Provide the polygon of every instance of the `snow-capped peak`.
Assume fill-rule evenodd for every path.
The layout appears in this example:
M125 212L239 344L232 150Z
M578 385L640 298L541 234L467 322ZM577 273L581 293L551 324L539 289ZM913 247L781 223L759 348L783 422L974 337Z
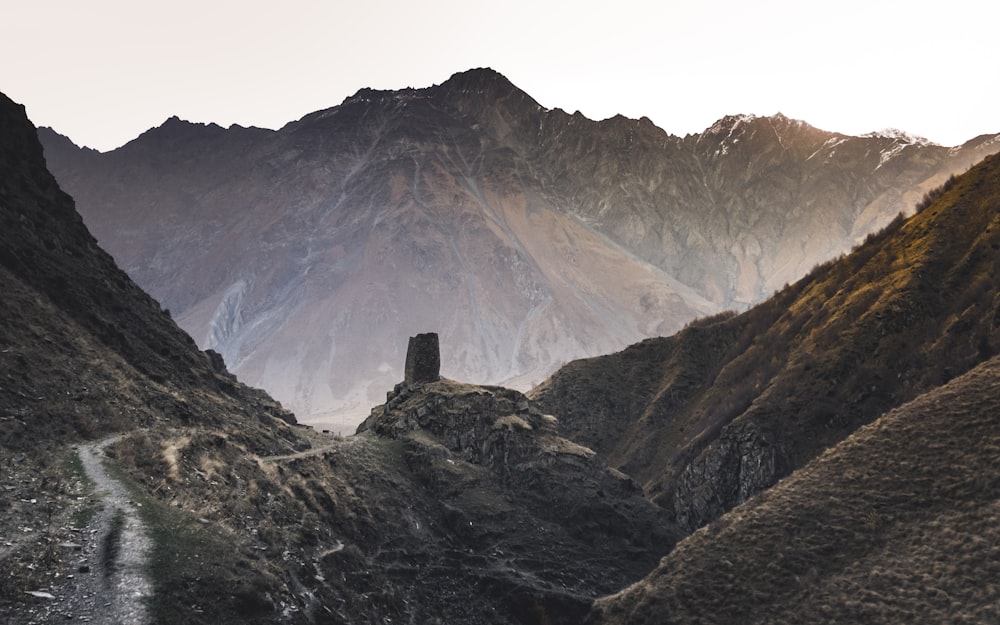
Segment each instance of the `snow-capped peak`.
M728 115L718 120L702 134L708 135L715 134L720 134L725 130L731 136L736 128L741 124L751 122L758 117L752 114L739 114L735 115Z
M935 143L923 137L894 128L887 128L882 130L868 133L860 136L867 138L885 138L894 140L907 145L936 145Z

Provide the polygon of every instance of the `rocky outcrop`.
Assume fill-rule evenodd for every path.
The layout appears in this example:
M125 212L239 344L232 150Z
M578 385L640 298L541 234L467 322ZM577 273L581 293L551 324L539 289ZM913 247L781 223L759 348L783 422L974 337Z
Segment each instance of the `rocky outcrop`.
M724 513L773 485L789 472L789 463L785 452L775 435L763 432L756 423L727 426L721 433L697 459L686 466L677 478L672 502L676 521L685 531L691 532L718 518Z
M427 525L448 528L447 540L472 556L452 562L450 578L472 578L479 589L470 604L490 603L501 622L578 624L586 613L593 598L629 578L637 578L676 542L677 531L662 511L645 500L630 478L601 464L592 450L559 436L556 419L539 411L522 392L497 386L479 386L441 379L435 381L397 384L359 427L358 437L372 436L402 445L406 470L420 488L407 494L414 499L431 498L440 517L424 518ZM411 558L428 548L415 542ZM531 552L530 562L508 554ZM469 622L480 622L478 613Z

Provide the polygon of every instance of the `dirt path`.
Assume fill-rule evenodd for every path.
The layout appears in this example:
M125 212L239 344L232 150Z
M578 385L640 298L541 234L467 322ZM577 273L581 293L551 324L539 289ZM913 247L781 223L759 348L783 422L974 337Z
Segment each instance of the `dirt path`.
M267 462L285 461L314 456L321 455L339 446L343 446L343 443L332 443L319 447L311 448L311 449L290 454L270 456L258 457L258 461Z
M271 462L286 461L325 454L326 452L349 445L355 440L352 438L333 438L324 434L325 435L316 435L312 441L316 446L306 450L289 454L276 455L270 456L256 456L257 460L261 462Z
M93 497L97 504L97 509L87 526L80 534L81 538L67 583L54 591L54 601L47 610L53 622L69 620L102 625L146 625L151 622L147 602L152 593L148 572L152 544L148 530L138 514L138 505L132 501L124 485L109 474L102 463L104 448L118 439L112 437L97 442L81 445L76 449L86 473L95 486Z

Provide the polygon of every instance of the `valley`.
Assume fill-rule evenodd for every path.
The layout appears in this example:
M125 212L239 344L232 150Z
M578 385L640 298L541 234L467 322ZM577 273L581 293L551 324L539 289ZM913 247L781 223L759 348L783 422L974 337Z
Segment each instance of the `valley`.
M836 137L786 118L728 117L702 135L671 139L642 120L595 121L542 108L493 72L464 73L430 90L367 91L279 131L198 126L174 120L108 155L87 154L32 126L22 107L0 95L0 519L0 622L23 625L66 619L195 624L314 623L629 624L676 622L983 623L1000 618L996 584L1000 364L1000 162L989 136L949 150L901 134ZM266 392L243 384L253 372L278 372L304 396L317 379L338 399L362 379L366 415L347 437L308 426ZM441 331L434 367L416 376L404 356L409 336ZM771 294L760 292L764 271L734 263L742 254L795 270ZM794 212L819 186L854 189L853 201L816 200L823 210ZM81 215L103 192L111 225L95 239ZM528 392L493 383L491 374L540 378ZM850 235L831 247L807 245L812 229ZM166 307L141 289L129 273L178 297ZM688 215L657 197L710 197ZM129 192L95 183L114 169L137 185ZM179 324L196 319L216 349L203 349ZM114 577L127 570L131 543L142 573L123 588ZM865 176L838 160L854 151L863 156ZM97 243L119 234L118 263ZM338 357L354 365L356 378L338 380ZM744 185L728 192L704 182L736 178ZM156 248L148 223L175 244ZM816 161L837 164L823 184ZM656 150L675 154L669 166L651 156ZM803 238L772 245L798 227ZM718 229L687 227L702 218ZM786 175L790 186L763 184Z

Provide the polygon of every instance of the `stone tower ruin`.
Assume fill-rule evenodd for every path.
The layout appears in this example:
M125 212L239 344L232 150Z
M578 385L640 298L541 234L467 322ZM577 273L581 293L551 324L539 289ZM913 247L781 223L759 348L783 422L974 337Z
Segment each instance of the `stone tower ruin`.
M437 381L440 377L440 360L439 341L437 333L423 333L409 338L405 366L404 381L408 384L412 384Z

